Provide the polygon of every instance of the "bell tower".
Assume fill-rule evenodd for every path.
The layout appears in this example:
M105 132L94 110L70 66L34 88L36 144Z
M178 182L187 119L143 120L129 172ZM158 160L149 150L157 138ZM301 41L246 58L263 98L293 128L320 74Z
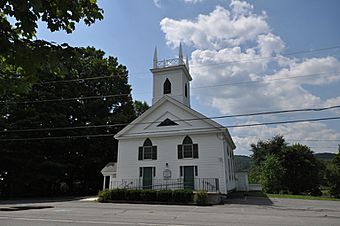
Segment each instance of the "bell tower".
M157 47L154 51L153 63L153 67L151 71L153 75L153 93L152 104L154 104L165 95L169 96L173 98L187 106L190 107L190 82L192 78L189 72L188 56L186 59L186 62L184 62L181 42L179 46L179 51L178 58L172 59L163 60L159 61L157 54Z

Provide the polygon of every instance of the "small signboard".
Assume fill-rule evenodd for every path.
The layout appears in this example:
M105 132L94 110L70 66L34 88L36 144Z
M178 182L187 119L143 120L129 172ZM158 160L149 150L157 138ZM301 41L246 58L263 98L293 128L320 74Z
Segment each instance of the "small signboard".
M165 169L163 172L163 178L166 179L171 179L171 170L169 169Z

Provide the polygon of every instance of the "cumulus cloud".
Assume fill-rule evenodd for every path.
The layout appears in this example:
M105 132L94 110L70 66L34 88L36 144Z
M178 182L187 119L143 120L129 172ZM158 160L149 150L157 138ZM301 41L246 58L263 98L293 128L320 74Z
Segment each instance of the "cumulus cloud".
M232 0L228 9L218 5L213 11L206 15L198 15L194 20L164 18L160 23L168 45L175 48L181 42L196 49L191 54L190 67L193 78L192 93L202 104L217 109L220 113L225 114L302 108L321 107L340 104L340 96L325 98L310 91L306 86L312 86L321 87L328 84L340 83L340 63L338 59L331 56L325 57L299 58L282 54L287 45L278 35L273 33L267 21L267 17L265 12L258 14L253 12L253 6L247 2ZM303 137L310 136L314 138L323 137L335 137L340 140L340 132L328 129L326 123L305 123L307 124L288 125L250 129L255 133L244 138L238 137L241 133L236 130L236 142L246 151L245 143L253 142L254 137L259 137L263 135L261 131L265 132L269 137L279 133L292 135L296 137ZM199 88L203 86L212 86L209 88ZM262 119L258 117L252 120L256 121Z
M174 47L181 41L188 45L191 45L199 49L220 49L226 46L232 47L241 45L248 41L255 40L259 34L264 34L269 32L269 27L265 19L265 15L255 15L249 12L249 13L244 10L243 14L241 9L236 9L231 12L221 6L217 6L215 10L208 15L199 15L195 21L183 20L176 20L168 18L164 18L160 23L162 31L164 32L166 36L167 44Z
M256 130L250 130L246 128L240 128L232 129L231 132L233 135L233 139L235 143L238 148L237 154L244 154L248 155L251 154L250 149L250 144L256 143L260 140L267 140L271 138L275 135L283 135L287 142L291 144L297 143L301 143L306 145L310 147L315 152L330 152L337 153L338 147L340 136L339 132L333 129L328 128L324 123L316 122L304 122L304 123L285 125L281 125L273 127L266 126L262 126L256 127Z

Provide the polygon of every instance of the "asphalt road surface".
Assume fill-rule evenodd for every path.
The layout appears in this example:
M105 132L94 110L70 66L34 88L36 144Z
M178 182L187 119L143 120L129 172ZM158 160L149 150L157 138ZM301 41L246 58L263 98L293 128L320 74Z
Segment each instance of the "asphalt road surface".
M126 204L99 203L91 201L74 200L68 201L44 200L18 201L12 202L0 201L0 226L53 226L57 225L64 226L72 226L129 225L174 225L178 226L197 225L290 225L326 226L340 225L340 201L319 201L288 199L277 199L263 200L256 198L249 198L247 199L229 200L226 204L222 205L204 207L192 206L164 205Z

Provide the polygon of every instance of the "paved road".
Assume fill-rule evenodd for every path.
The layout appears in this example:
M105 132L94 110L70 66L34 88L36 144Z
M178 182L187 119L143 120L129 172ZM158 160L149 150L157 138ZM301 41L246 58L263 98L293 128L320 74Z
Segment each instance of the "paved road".
M223 205L205 207L189 206L129 204L122 204L100 203L86 201L36 202L31 203L29 202L12 204L8 203L0 203L0 225L3 226L46 226L59 225L63 226L118 225L177 225L181 226L194 225L292 225L318 225L316 226L340 225L340 202L336 201L318 201L304 200L282 199L271 199L271 202L264 202L261 200L250 198L247 200L231 200L227 204ZM5 211L22 206L23 207L52 207L50 208L20 210L14 211Z

